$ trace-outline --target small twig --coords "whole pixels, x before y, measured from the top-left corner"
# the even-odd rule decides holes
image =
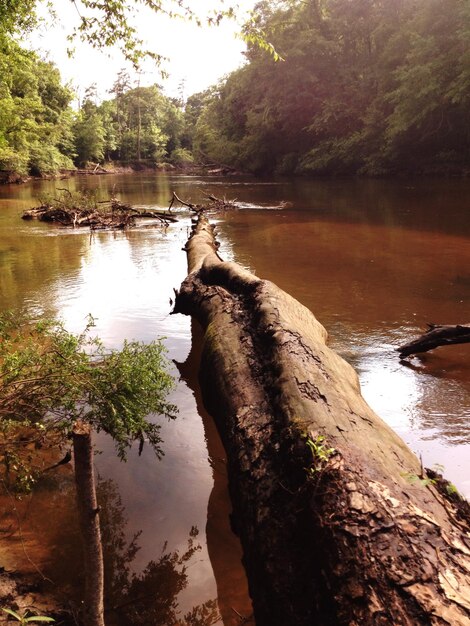
[[[72,194],[69,189],[63,188],[56,188],[57,191],[62,191],[69,194],[69,197],[72,197]]]
[[[230,607],[233,612],[240,618],[240,623],[242,624],[246,624],[253,620],[253,614],[247,617],[240,614],[234,607]]]
[[[196,212],[202,211],[202,207],[200,207],[191,203],[186,202],[179,198],[175,192],[173,192],[173,198],[175,199],[181,204],[187,207]]]

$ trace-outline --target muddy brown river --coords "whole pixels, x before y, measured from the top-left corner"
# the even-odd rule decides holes
[[[170,314],[173,293],[186,274],[186,258],[182,251],[191,221],[186,210],[177,210],[181,221],[166,228],[145,223],[134,230],[120,233],[75,231],[19,220],[22,210],[38,204],[42,193],[53,193],[55,188],[94,189],[102,200],[114,190],[124,202],[166,208],[173,191],[194,203],[203,201],[202,190],[237,200],[243,208],[215,215],[223,258],[233,259],[283,288],[311,309],[329,331],[330,343],[359,373],[363,394],[374,410],[392,426],[429,467],[438,465],[461,492],[470,498],[470,345],[444,347],[401,365],[393,348],[421,333],[427,323],[467,323],[470,318],[470,181],[267,180],[248,178],[213,178],[160,174],[83,177],[0,187],[0,309],[26,308],[35,315],[59,316],[69,330],[80,333],[90,312],[96,320],[96,331],[108,346],[118,348],[125,338],[145,341],[163,336],[178,385],[171,399],[180,409],[176,421],[162,423],[165,457],[159,462],[148,448],[140,458],[133,449],[126,464],[118,461],[108,438],[98,435],[96,460],[106,531],[108,598],[116,609],[108,613],[107,624],[190,624],[189,612],[210,615],[201,623],[234,626],[252,613],[238,543],[230,528],[224,452],[213,423],[202,406],[197,383],[199,329],[183,316]],[[0,522],[8,549],[8,560],[0,565],[25,571],[41,571],[47,584],[72,599],[78,598],[82,573],[70,470],[66,468],[21,502],[7,501]],[[144,602],[133,622],[125,621],[119,606],[136,600],[121,591],[128,588]],[[213,617],[217,606],[222,618]]]

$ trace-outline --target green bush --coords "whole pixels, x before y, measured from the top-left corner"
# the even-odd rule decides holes
[[[194,163],[194,158],[191,152],[184,148],[176,148],[171,152],[170,157],[170,162],[175,165],[181,165],[179,166],[189,165]]]
[[[0,147],[0,170],[19,174],[20,175],[28,175],[28,154],[21,154],[17,152],[9,146]]]
[[[29,160],[29,169],[32,175],[54,174],[63,169],[75,169],[72,160],[68,157],[62,154],[55,146],[47,145],[36,145],[31,148]]]

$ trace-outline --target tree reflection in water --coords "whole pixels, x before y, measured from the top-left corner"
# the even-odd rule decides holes
[[[198,530],[194,525],[190,530],[186,549],[182,554],[177,550],[167,553],[167,543],[163,545],[162,552],[158,560],[151,560],[140,574],[132,572],[132,563],[139,549],[138,542],[140,532],[134,535],[131,540],[126,539],[125,532],[126,523],[125,512],[116,484],[111,480],[100,480],[98,487],[105,567],[105,583],[106,623],[111,626],[212,626],[221,620],[216,599],[209,600],[193,608],[182,617],[178,605],[178,594],[188,586],[187,565],[193,555],[202,548],[197,542]]]

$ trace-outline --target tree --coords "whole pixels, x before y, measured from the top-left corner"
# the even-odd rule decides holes
[[[125,342],[121,351],[108,351],[98,339],[90,336],[92,320],[78,337],[68,333],[59,322],[18,320],[14,315],[3,315],[0,320],[0,441],[7,479],[14,480],[19,488],[30,489],[40,472],[35,462],[33,449],[49,446],[63,448],[72,443],[80,523],[84,544],[86,581],[85,598],[86,626],[103,626],[103,561],[98,508],[93,473],[92,429],[106,432],[113,438],[119,458],[123,460],[133,442],[139,442],[139,452],[147,441],[159,458],[162,454],[159,426],[147,417],[150,412],[170,418],[175,418],[176,407],[165,399],[174,382],[167,372],[163,345],[158,341],[145,345],[135,342]]]
[[[34,54],[20,49],[15,38],[34,28],[38,21],[36,10],[38,0],[9,0],[0,2],[0,67],[2,79],[0,90],[0,171],[6,171],[8,180],[29,174],[48,174],[73,167],[72,157],[80,164],[113,156],[130,160],[159,160],[173,154],[176,161],[192,159],[188,152],[181,152],[181,136],[183,129],[183,116],[180,101],[164,100],[160,93],[160,118],[145,122],[144,117],[153,113],[146,100],[150,94],[139,88],[130,90],[129,77],[122,71],[114,86],[117,119],[113,121],[110,110],[102,110],[103,116],[91,110],[81,111],[73,126],[77,145],[72,145],[72,114],[68,106],[71,98],[66,87],[60,95],[56,84],[55,94],[37,84],[37,76],[41,80],[44,68],[48,65],[52,77],[52,65],[41,63]],[[78,15],[78,22],[72,30],[69,39],[80,38],[96,48],[119,47],[125,59],[131,62],[137,71],[144,56],[152,58],[159,64],[162,59],[158,53],[146,49],[143,42],[138,38],[133,19],[137,11],[151,11],[173,17],[183,17],[202,25],[202,20],[190,6],[185,6],[181,0],[138,0],[132,3],[127,0],[71,0],[76,10],[72,15]],[[214,0],[214,8],[206,17],[207,24],[217,24],[225,17],[235,17],[234,9],[223,9],[223,0]],[[132,112],[132,123],[122,109],[126,95],[130,91],[127,114]],[[11,88],[12,79],[21,83],[17,95]],[[68,101],[59,113],[57,107],[65,94]],[[89,96],[85,101],[97,105]],[[250,34],[251,40],[256,41],[256,34]]]
[[[121,150],[123,134],[125,127],[125,122],[124,118],[125,114],[123,108],[123,96],[131,87],[131,81],[129,75],[125,69],[121,69],[117,76],[110,93],[114,94],[115,116],[116,121],[115,123],[117,138],[117,148],[118,150],[117,155],[120,160],[121,157]]]
[[[0,2],[0,35],[7,33],[11,34],[20,31],[24,32],[33,28],[36,24],[36,16],[35,11],[37,0],[9,0]]]
[[[112,91],[115,95],[114,99],[104,102],[95,110],[102,123],[104,143],[109,157],[126,161],[138,161],[142,160],[157,162],[165,158],[180,147],[183,130],[183,113],[178,103],[164,95],[158,85],[131,88],[128,76],[121,71]],[[111,143],[108,138],[114,140],[114,149]]]
[[[72,121],[69,106],[72,97],[70,89],[61,85],[59,71],[50,63],[42,61],[34,53],[24,50],[13,40],[7,36],[0,34],[0,170],[11,170],[23,175],[31,171],[37,174],[56,172],[60,169],[73,167],[70,157],[74,153],[70,142]]]
[[[96,90],[96,86],[92,85],[87,91],[81,108],[76,117],[74,125],[75,143],[78,164],[83,165],[91,161],[102,161],[104,157],[107,144],[106,137],[106,133],[103,122],[103,117],[98,106],[94,101]]]

